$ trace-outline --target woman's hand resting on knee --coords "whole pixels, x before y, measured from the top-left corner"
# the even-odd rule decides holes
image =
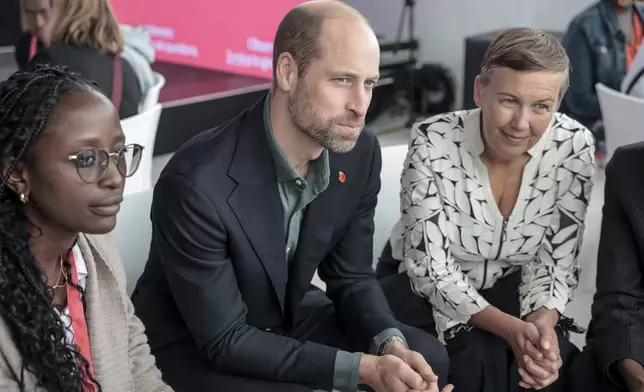
[[[540,309],[527,317],[526,329],[530,338],[524,342],[524,353],[522,357],[519,361],[519,373],[522,380],[519,385],[525,388],[531,388],[538,390],[548,386],[555,382],[558,378],[560,369],[563,363],[560,354],[558,339],[555,329],[559,317],[556,310]]]
[[[553,373],[551,364],[544,362],[544,357],[540,350],[530,350],[531,347],[541,347],[539,343],[541,336],[537,326],[532,323],[516,319],[508,334],[504,338],[511,347],[518,363],[519,371],[521,377],[520,386],[528,388],[540,389],[553,383],[558,377],[558,366]],[[531,357],[532,353],[536,358]]]
[[[540,309],[528,316],[525,321],[511,315],[507,314],[492,306],[487,306],[485,309],[473,315],[470,320],[470,324],[501,337],[510,345],[518,362],[521,379],[520,385],[525,388],[533,388],[538,390],[550,385],[556,381],[559,375],[558,371],[562,364],[560,356],[557,337],[554,328],[558,320],[558,312],[545,309]]]

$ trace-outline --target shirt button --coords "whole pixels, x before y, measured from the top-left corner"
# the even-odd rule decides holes
[[[302,181],[298,179],[297,178],[296,183],[298,186],[302,186]]]

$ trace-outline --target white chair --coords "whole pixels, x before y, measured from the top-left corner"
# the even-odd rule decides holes
[[[152,234],[152,230],[150,216],[151,205],[153,193],[153,188],[147,190],[139,193],[125,195],[119,212],[117,216],[117,223],[115,228],[111,233],[116,241],[124,266],[126,272],[127,282],[127,289],[128,295],[131,295],[136,283],[142,272],[147,261]]]
[[[145,146],[139,169],[135,175],[126,180],[124,195],[140,192],[148,189],[152,187],[152,170],[154,145],[159,121],[162,108],[160,104],[156,104],[151,109],[132,117],[127,118],[121,121],[121,125],[126,138],[126,143],[136,143]]]
[[[400,204],[401,176],[408,149],[408,145],[393,145],[382,148],[381,190],[378,196],[378,203],[375,212],[374,223],[375,227],[373,244],[374,248],[374,267],[379,258],[385,245],[389,239],[394,224],[399,220],[401,215]]]
[[[146,94],[140,107],[140,112],[144,112],[150,110],[157,104],[159,99],[160,91],[165,85],[166,81],[163,75],[159,73],[153,71],[154,75],[155,81],[154,85],[150,88]]]
[[[642,141],[644,141],[644,133],[642,130],[642,124],[644,124],[644,100],[623,94],[600,83],[596,83],[596,90],[598,95],[605,132],[606,140],[606,159],[609,160],[616,149],[622,146]]]

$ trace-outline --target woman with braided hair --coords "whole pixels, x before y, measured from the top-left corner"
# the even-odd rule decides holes
[[[126,145],[117,112],[112,104],[95,86],[63,68],[39,66],[29,72],[18,72],[0,85],[0,158],[3,176],[0,182],[0,391],[111,392],[172,391],[163,382],[149,349],[142,324],[134,314],[132,305],[125,291],[125,274],[115,246],[105,234],[114,228],[123,192],[125,177],[131,176],[138,168],[142,147],[135,144]]]

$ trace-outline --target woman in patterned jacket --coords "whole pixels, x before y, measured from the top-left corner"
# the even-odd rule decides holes
[[[402,218],[393,231],[378,268],[378,275],[389,302],[400,321],[436,334],[446,343],[451,360],[450,381],[458,392],[511,392],[525,389],[564,390],[559,375],[577,350],[566,338],[571,322],[562,316],[578,279],[577,257],[580,249],[586,211],[590,196],[594,166],[594,141],[589,129],[557,111],[568,84],[569,60],[561,44],[554,38],[540,31],[518,28],[505,31],[492,42],[484,58],[481,73],[475,81],[475,101],[479,109],[442,114],[414,125],[402,179],[401,205]]]

